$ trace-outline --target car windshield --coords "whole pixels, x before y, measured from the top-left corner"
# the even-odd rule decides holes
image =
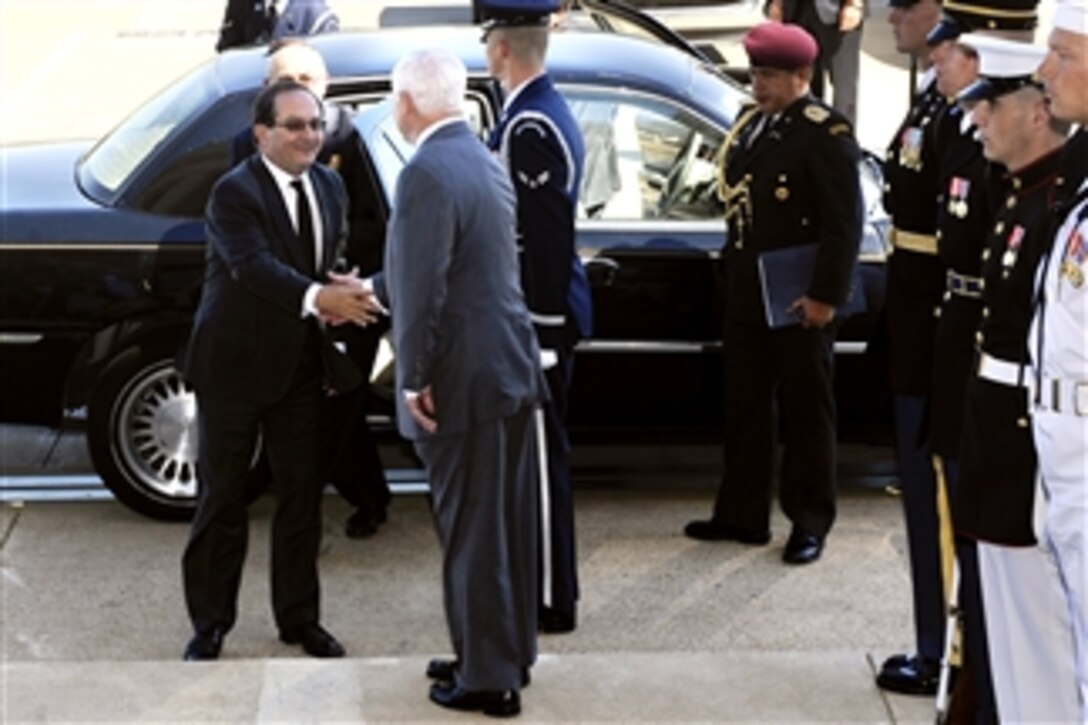
[[[89,175],[94,182],[112,196],[122,187],[130,176],[178,126],[189,120],[197,110],[207,105],[217,94],[213,72],[198,72],[188,76],[178,83],[173,84],[140,108],[98,143],[88,154],[83,164],[83,172]]]

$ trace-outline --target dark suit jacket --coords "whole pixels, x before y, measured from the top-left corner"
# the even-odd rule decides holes
[[[383,286],[391,308],[396,358],[398,422],[401,435],[414,440],[429,437],[413,421],[403,402],[403,392],[431,386],[438,415],[438,437],[462,433],[474,425],[507,417],[525,406],[546,398],[537,342],[520,287],[516,243],[515,196],[506,172],[465,124],[459,122],[440,129],[420,146],[399,177],[386,247]]]
[[[281,193],[259,155],[252,156],[226,173],[213,188],[206,210],[207,236],[205,279],[182,369],[199,394],[238,398],[258,404],[276,401],[285,394],[304,354],[313,353],[305,348],[317,338],[330,385],[340,390],[350,388],[351,368],[342,369],[340,357],[312,317],[301,317],[303,295],[310,284],[323,278],[342,252],[346,232],[344,187],[337,174],[318,164],[311,168],[310,175],[322,216],[323,249],[321,270],[314,270],[313,252],[297,238]]]

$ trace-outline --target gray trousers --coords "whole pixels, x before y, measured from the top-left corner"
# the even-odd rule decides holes
[[[433,514],[443,554],[443,587],[445,611],[454,652],[459,662],[457,684],[470,691],[520,690],[521,670],[534,664],[537,652],[538,546],[538,504],[539,458],[533,408],[526,406],[512,416],[478,425],[460,434],[416,441],[415,449],[427,468],[433,500]]]

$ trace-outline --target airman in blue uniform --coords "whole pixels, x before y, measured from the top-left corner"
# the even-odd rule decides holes
[[[578,593],[573,506],[569,464],[570,446],[565,424],[575,342],[591,333],[591,303],[587,278],[575,247],[575,220],[584,159],[583,138],[571,110],[551,82],[544,66],[551,14],[559,9],[557,0],[480,0],[475,9],[483,20],[489,70],[508,94],[502,115],[489,144],[509,171],[516,192],[522,287],[542,352],[552,400],[543,409],[547,456],[546,472],[541,485],[541,533],[540,628],[545,632],[566,632],[575,629]]]

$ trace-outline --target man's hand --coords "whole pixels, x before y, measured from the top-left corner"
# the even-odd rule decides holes
[[[364,327],[378,319],[376,304],[371,294],[354,285],[334,282],[330,284],[322,285],[316,296],[315,304],[320,318],[329,324],[336,325],[352,322]]]
[[[437,429],[436,413],[431,388],[427,386],[417,393],[405,391],[405,400],[407,408],[415,421],[428,433],[435,433]]]
[[[807,296],[803,296],[792,304],[789,308],[789,312],[796,314],[801,319],[801,323],[804,328],[814,328],[821,329],[827,326],[834,319],[835,311],[834,306],[813,299]]]
[[[852,31],[858,27],[861,23],[863,18],[863,6],[855,0],[849,0],[841,7],[839,15],[839,30],[844,33]]]

